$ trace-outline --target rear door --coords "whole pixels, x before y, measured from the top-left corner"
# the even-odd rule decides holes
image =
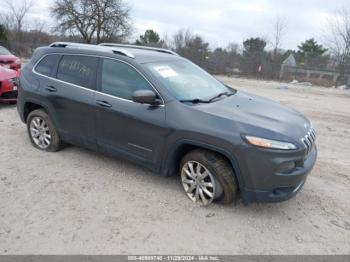
[[[62,55],[59,62],[53,77],[48,79],[41,88],[42,92],[49,104],[54,114],[55,121],[62,137],[70,142],[88,146],[96,144],[94,122],[95,104],[93,98],[93,93],[96,88],[96,78],[99,58],[81,55]]]
[[[106,150],[115,154],[124,154],[142,161],[149,165],[154,166],[160,158],[167,130],[165,123],[165,109],[164,105],[158,106],[153,106],[136,103],[132,101],[132,95],[135,90],[151,90],[156,91],[148,81],[132,66],[121,61],[107,58],[101,60],[101,64],[99,78],[99,91],[95,96],[95,102],[97,103],[96,126],[97,140],[99,145]]]

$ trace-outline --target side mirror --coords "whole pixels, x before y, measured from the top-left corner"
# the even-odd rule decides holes
[[[159,105],[161,102],[157,97],[156,93],[150,90],[138,90],[134,92],[132,97],[134,102],[140,103],[143,104],[155,105]]]

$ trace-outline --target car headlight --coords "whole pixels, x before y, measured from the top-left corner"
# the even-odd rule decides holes
[[[8,79],[8,82],[12,84],[15,84],[16,83],[16,79],[14,78],[10,78],[12,79]]]
[[[258,137],[250,136],[245,136],[245,139],[252,145],[264,148],[273,149],[288,150],[292,150],[297,149],[296,145],[295,145],[291,143],[274,140],[267,139]]]
[[[15,62],[16,64],[20,64],[21,62],[21,60],[20,59],[16,59]]]
[[[18,78],[11,78],[13,79],[9,79],[8,82],[11,84],[18,86]]]

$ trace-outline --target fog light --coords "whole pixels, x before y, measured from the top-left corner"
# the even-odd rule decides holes
[[[296,164],[293,160],[292,162],[285,162],[280,165],[278,169],[278,172],[281,173],[286,173],[286,174],[291,172],[296,168]]]

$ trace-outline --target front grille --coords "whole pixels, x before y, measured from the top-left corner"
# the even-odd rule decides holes
[[[301,139],[306,148],[306,154],[308,155],[311,151],[315,143],[316,139],[316,133],[314,129],[315,128],[311,128],[305,137]]]

